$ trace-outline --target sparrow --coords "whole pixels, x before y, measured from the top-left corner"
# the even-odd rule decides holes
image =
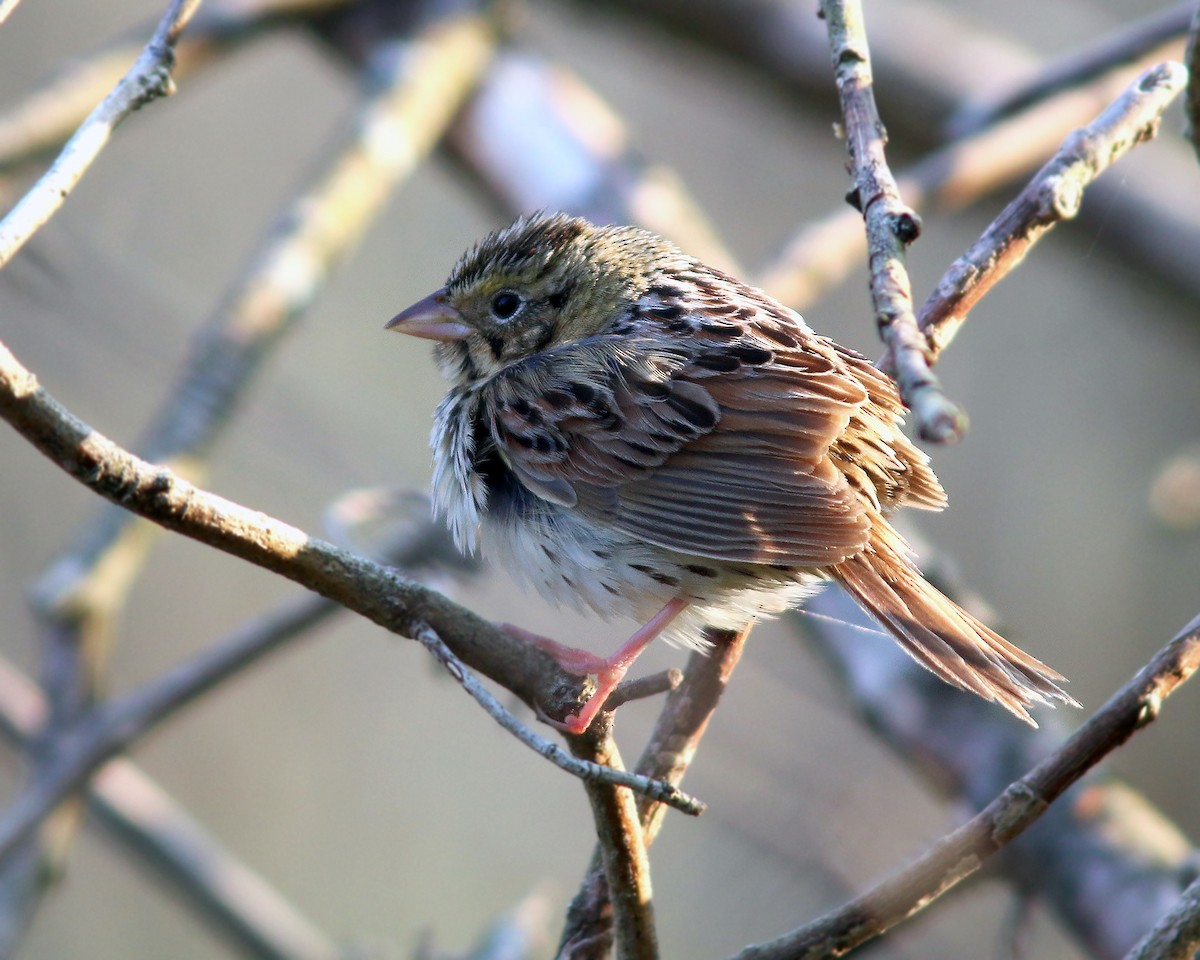
[[[552,601],[643,624],[611,657],[601,657],[513,627],[504,628],[550,652],[569,672],[596,677],[595,692],[579,711],[556,724],[575,734],[586,729],[639,654],[654,638],[702,649],[705,627],[734,630],[796,606],[825,581],[838,583],[921,664],[951,684],[1002,705],[1029,723],[1031,704],[1073,700],[1058,686],[1065,678],[997,634],[931,586],[916,566],[910,548],[886,518],[901,506],[940,511],[948,501],[925,456],[901,431],[903,407],[894,383],[863,356],[813,332],[797,313],[750,285],[686,255],[674,243],[632,226],[600,226],[564,214],[534,213],[484,237],[458,260],[444,286],[392,318],[387,328],[436,342],[435,357],[451,388],[436,409],[432,434],[434,503],[464,553],[477,550]]]

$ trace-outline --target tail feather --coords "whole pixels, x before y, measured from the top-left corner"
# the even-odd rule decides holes
[[[998,702],[1021,719],[1033,724],[1027,708],[1034,704],[1055,701],[1078,705],[1059,685],[1066,678],[1004,639],[935,589],[906,557],[899,536],[894,534],[895,545],[880,537],[873,538],[870,546],[863,552],[831,568],[830,573],[866,611],[876,618],[914,659],[950,684]]]

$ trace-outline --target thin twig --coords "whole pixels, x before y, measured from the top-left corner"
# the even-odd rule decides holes
[[[497,723],[528,747],[566,772],[588,783],[603,784],[624,787],[693,816],[704,812],[704,804],[667,782],[655,780],[571,756],[554,743],[536,734],[512,715],[464,665],[432,627],[421,624],[414,632],[414,638],[429,650],[448,672]],[[3,826],[0,822],[0,855],[3,850]]]
[[[175,41],[199,5],[200,0],[173,0],[138,59],[104,100],[97,106],[67,143],[52,165],[0,223],[0,268],[7,264],[21,247],[53,216],[108,142],[118,124],[137,109],[173,91],[171,72]]]
[[[116,84],[140,50],[145,29],[113,41],[58,70],[19,101],[0,114],[0,170],[11,169],[61,145],[85,119],[92,108]],[[179,83],[233,50],[241,48],[273,29],[345,4],[351,0],[227,0],[208,3],[198,12],[176,44],[172,75]]]
[[[901,397],[912,412],[919,434],[924,439],[941,443],[956,441],[966,429],[967,420],[961,409],[946,397],[930,367],[931,361],[913,311],[911,285],[904,263],[907,246],[919,236],[921,222],[914,210],[903,202],[885,156],[886,135],[875,104],[865,25],[859,0],[822,0],[821,11],[826,20],[855,183],[854,204],[862,213],[866,224],[871,294],[880,334],[889,349]]]
[[[877,937],[920,910],[972,873],[1037,819],[1060,794],[1109,753],[1157,718],[1166,697],[1191,677],[1200,664],[1200,616],[1196,617],[1163,649],[1050,756],[1013,784],[976,816],[934,844],[923,856],[861,896],[838,910],[770,942],[746,948],[734,960],[783,960],[797,956],[836,957]]]
[[[546,703],[565,714],[577,701],[580,683],[540,651],[503,633],[470,611],[380,565],[307,535],[298,529],[204,491],[164,469],[136,458],[74,417],[37,385],[36,379],[0,343],[0,415],[64,470],[103,496],[167,528],[282,575],[337,602],[400,635],[413,637],[425,627],[436,632],[463,662],[505,686],[532,706]],[[661,799],[698,813],[695,802],[670,789],[650,788]],[[0,846],[0,855],[10,848],[17,835],[9,832]],[[628,785],[643,785],[636,777]]]
[[[597,852],[611,906],[611,934],[619,960],[656,960],[659,954],[654,916],[647,843],[638,813],[638,804],[632,792],[604,784],[585,784],[593,815],[597,838]],[[569,739],[570,746],[576,757],[607,767],[623,769],[623,764],[609,723],[601,724],[599,734],[589,733]]]
[[[1128,87],[1134,72],[1121,70],[1098,79],[1086,88],[1070,90],[960,141],[935,149],[896,175],[901,194],[917,210],[955,211],[1040,166],[1060,145],[1066,132],[1089,123]],[[860,215],[842,205],[829,215],[803,227],[782,248],[778,256],[759,272],[756,283],[801,312],[848,276],[867,251]],[[1100,236],[1110,239],[1111,230]]]
[[[1187,84],[1187,69],[1168,61],[1145,72],[1092,123],[1068,136],[1055,156],[1037,174],[1027,187],[1007,206],[966,254],[957,259],[920,309],[920,323],[931,357],[935,358],[960,328],[971,308],[1022,260],[1032,246],[1050,229],[1078,213],[1086,186],[1131,148],[1154,137],[1163,111]]]
[[[357,117],[333,152],[333,159],[284,211],[250,266],[225,297],[223,305],[199,330],[183,370],[140,448],[146,458],[197,475],[208,449],[232,416],[236,405],[274,346],[289,332],[330,274],[384,207],[384,199],[428,154],[487,63],[495,38],[490,24],[478,16],[464,16],[434,23],[416,40],[383,42],[369,69],[370,88]],[[128,581],[140,566],[149,545],[132,527],[132,518],[126,511],[107,509],[82,531],[75,544],[41,576],[32,592],[39,609],[76,615],[92,594],[124,594],[112,581],[97,584],[96,577],[118,575]]]
[[[957,112],[947,125],[948,135],[954,139],[971,134],[1035,103],[1052,97],[1061,91],[1087,83],[1102,74],[1158,51],[1159,58],[1166,55],[1160,48],[1186,35],[1195,4],[1193,0],[1186,0],[1175,6],[1156,11],[1140,20],[1126,24],[1082,48],[1050,62],[1030,79],[989,102],[969,104]]]
[[[682,683],[670,693],[635,769],[642,775],[676,784],[681,782],[695,756],[709,721],[739,660],[750,631],[749,627],[739,633],[711,631],[708,638],[714,643],[708,651],[693,653],[685,669]],[[602,960],[608,956],[613,938],[608,888],[598,849],[576,895],[570,904],[556,956],[558,960]],[[652,844],[662,826],[665,809],[661,804],[641,800],[638,807],[646,847]]]
[[[610,711],[627,702],[653,697],[676,689],[683,680],[683,672],[676,668],[671,668],[650,675],[624,680],[614,689],[605,702],[606,709]]]

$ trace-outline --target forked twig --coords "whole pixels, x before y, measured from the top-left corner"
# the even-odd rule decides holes
[[[422,624],[414,632],[414,638],[429,650],[455,680],[498,723],[521,742],[561,769],[587,783],[626,787],[635,792],[694,816],[703,813],[704,804],[668,783],[629,773],[619,768],[607,766],[602,762],[572,757],[555,744],[540,736],[516,719],[477,679],[431,627]]]
[[[693,760],[709,721],[739,660],[750,631],[749,627],[738,633],[714,631],[708,634],[714,645],[709,651],[693,653],[685,669],[682,683],[668,695],[650,738],[635,769],[639,774],[675,784],[680,783]],[[556,956],[557,960],[603,960],[608,957],[613,938],[613,920],[609,905],[609,892],[600,853],[597,849],[579,890],[570,905]],[[643,842],[649,848],[661,828],[665,811],[663,804],[642,799],[638,802]]]

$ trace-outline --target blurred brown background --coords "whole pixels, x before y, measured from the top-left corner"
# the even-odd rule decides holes
[[[331,934],[376,956],[407,957],[425,931],[443,948],[463,949],[495,915],[544,884],[557,910],[578,882],[590,851],[590,813],[577,784],[511,740],[441,675],[421,649],[348,616],[194,707],[136,751],[136,759],[202,821]],[[1102,217],[1061,228],[979,308],[938,370],[950,395],[967,406],[973,427],[959,447],[932,451],[952,508],[919,524],[1012,626],[1013,638],[1066,673],[1085,708],[1095,708],[1200,607],[1200,529],[1170,530],[1148,507],[1149,490],[1167,460],[1200,445],[1200,322],[1195,302],[1112,252],[1103,233],[1123,227]],[[178,96],[131,118],[63,211],[0,278],[0,337],[72,411],[120,443],[133,443],[169,385],[189,338],[350,111],[356,96],[354,80],[299,34],[278,36],[186,84]],[[759,629],[686,784],[711,805],[699,822],[673,816],[654,851],[654,883],[665,957],[719,957],[819,913],[935,839],[960,817],[873,739],[844,705],[826,667],[781,625]],[[424,345],[383,334],[387,317],[439,284],[462,248],[499,221],[437,158],[411,179],[268,367],[217,453],[210,489],[318,533],[325,504],[349,487],[390,483],[423,490],[429,480],[428,424],[442,387]],[[530,44],[575,69],[624,116],[641,151],[676,168],[744,264],[763,264],[796,225],[835,210],[848,185],[833,100],[803,102],[693,41],[597,6],[537,1],[524,14]],[[24,949],[27,958],[198,958],[224,955],[225,948],[95,833],[85,835]],[[165,539],[130,600],[110,684],[118,692],[146,680],[296,590],[281,580],[178,538]],[[38,664],[23,592],[97,503],[6,429],[0,433],[0,653],[35,673]],[[0,102],[12,102],[57,64],[161,13],[157,1],[27,0],[0,30]],[[1193,836],[1200,835],[1200,771],[1193,748],[1200,696],[1187,688],[1168,704],[1162,721],[1115,756],[1112,763]],[[1145,12],[1142,3],[1013,3],[953,5],[992,37],[1054,56]],[[918,957],[990,956],[1013,908],[1004,887],[982,880],[900,934],[880,953]],[[556,614],[494,574],[454,595],[484,615],[612,648],[625,628]],[[918,301],[1013,192],[954,216],[929,216],[910,260]],[[1174,110],[1155,144],[1137,150],[1106,177],[1170,176],[1180,205],[1199,219],[1200,171],[1181,142]],[[805,314],[817,329],[874,356],[878,353],[862,272]],[[1080,956],[1046,916],[1035,916],[1029,958]],[[624,707],[618,737],[635,755],[655,708]],[[6,751],[0,769],[5,798],[19,786],[19,766]],[[683,654],[662,647],[647,656],[646,668],[682,663]]]

